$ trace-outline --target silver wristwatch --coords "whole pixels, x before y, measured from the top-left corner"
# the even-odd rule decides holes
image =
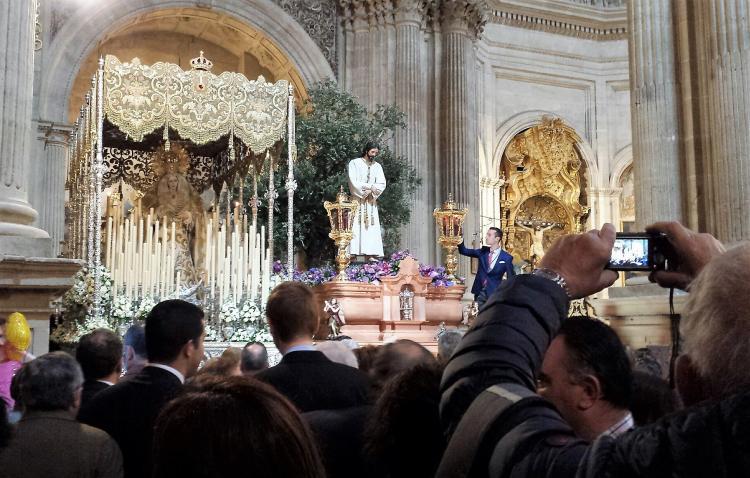
[[[554,282],[561,287],[570,300],[572,299],[568,287],[567,283],[561,275],[555,271],[547,268],[540,268],[533,270],[532,275],[539,276],[548,279]]]

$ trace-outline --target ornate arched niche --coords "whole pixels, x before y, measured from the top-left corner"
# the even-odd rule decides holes
[[[86,92],[90,89],[90,80],[96,70],[99,58],[108,55],[114,55],[126,63],[137,57],[142,64],[152,64],[160,61],[177,64],[186,70],[190,68],[189,61],[203,51],[213,64],[212,73],[219,74],[225,71],[241,73],[251,80],[263,75],[266,80],[273,82],[283,79],[289,81],[295,88],[298,104],[307,97],[307,87],[294,64],[266,33],[220,12],[211,11],[198,8],[168,8],[151,11],[134,17],[104,34],[83,62],[74,82],[68,107],[68,116],[70,123],[76,120]]]
[[[541,123],[518,134],[510,141],[502,157],[500,176],[503,183],[501,197],[502,226],[505,232],[504,246],[514,257],[514,262],[527,271],[533,268],[552,242],[561,235],[580,231],[589,210],[586,202],[585,165],[578,147],[580,137],[559,118],[543,117]]]
[[[620,206],[620,214],[621,230],[625,232],[630,232],[634,230],[635,224],[635,204],[634,185],[633,164],[627,166],[618,179],[618,186],[621,191],[619,204]]]

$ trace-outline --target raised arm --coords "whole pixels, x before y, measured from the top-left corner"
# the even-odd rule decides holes
[[[449,436],[453,434],[467,410],[477,397],[491,386],[497,386],[504,390],[516,390],[506,396],[517,405],[506,409],[492,422],[493,432],[489,445],[503,457],[497,476],[572,476],[583,451],[581,443],[576,442],[569,427],[552,408],[535,394],[535,381],[548,345],[567,316],[569,299],[587,296],[613,283],[617,277],[616,272],[605,269],[614,243],[615,231],[611,225],[605,225],[602,230],[558,239],[542,261],[542,267],[559,274],[566,283],[566,288],[550,279],[535,275],[516,276],[503,283],[482,309],[473,327],[464,337],[447,364],[442,378],[440,411],[443,428]],[[437,477],[452,476],[452,467],[442,465],[456,458],[455,442],[451,442]],[[483,425],[471,414],[469,428]],[[545,441],[551,435],[559,436],[558,446]],[[553,465],[558,472],[562,463],[566,466],[563,474],[549,471]],[[468,428],[461,423],[461,433]]]

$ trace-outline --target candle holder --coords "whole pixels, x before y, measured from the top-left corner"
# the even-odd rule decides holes
[[[331,227],[331,231],[328,235],[334,242],[338,249],[336,257],[336,262],[338,274],[335,280],[342,281],[347,281],[347,276],[345,271],[351,261],[347,249],[353,237],[352,228],[358,207],[358,203],[354,201],[350,201],[348,196],[343,190],[343,185],[334,202],[325,201],[324,206],[327,212]]]
[[[463,240],[463,233],[462,228],[468,209],[459,209],[453,198],[452,193],[449,193],[447,202],[444,202],[441,208],[436,208],[433,213],[438,229],[440,232],[438,242],[442,248],[446,251],[446,263],[445,267],[449,277],[455,277],[455,272],[458,266],[458,258],[456,254],[457,247]]]

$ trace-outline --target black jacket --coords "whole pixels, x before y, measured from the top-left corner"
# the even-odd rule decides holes
[[[255,375],[256,378],[273,386],[286,397],[302,412],[348,408],[366,404],[369,390],[368,380],[364,373],[352,367],[330,361],[321,351],[295,351],[285,354],[279,364]]]
[[[601,437],[590,446],[575,438],[572,431],[555,410],[536,396],[521,400],[498,417],[479,450],[471,476],[513,476],[598,478],[648,476],[692,477],[703,476],[719,477],[750,476],[750,394],[746,392],[715,402],[687,409],[665,417],[651,425],[634,430],[616,439]],[[486,388],[499,384],[510,384],[534,391],[535,378],[549,344],[567,315],[568,301],[562,289],[552,281],[526,274],[507,281],[489,300],[472,328],[465,336],[446,367],[442,383],[441,419],[447,434],[452,433],[472,401]]]
[[[79,421],[106,431],[119,444],[123,457],[125,477],[151,477],[151,455],[154,425],[157,417],[164,405],[178,394],[182,386],[180,381],[173,373],[160,368],[147,366],[139,374],[128,380],[120,382],[100,392],[84,407],[80,411],[78,417]]]
[[[81,396],[81,407],[85,406],[90,402],[93,397],[103,390],[111,386],[98,380],[86,380],[83,384]]]

